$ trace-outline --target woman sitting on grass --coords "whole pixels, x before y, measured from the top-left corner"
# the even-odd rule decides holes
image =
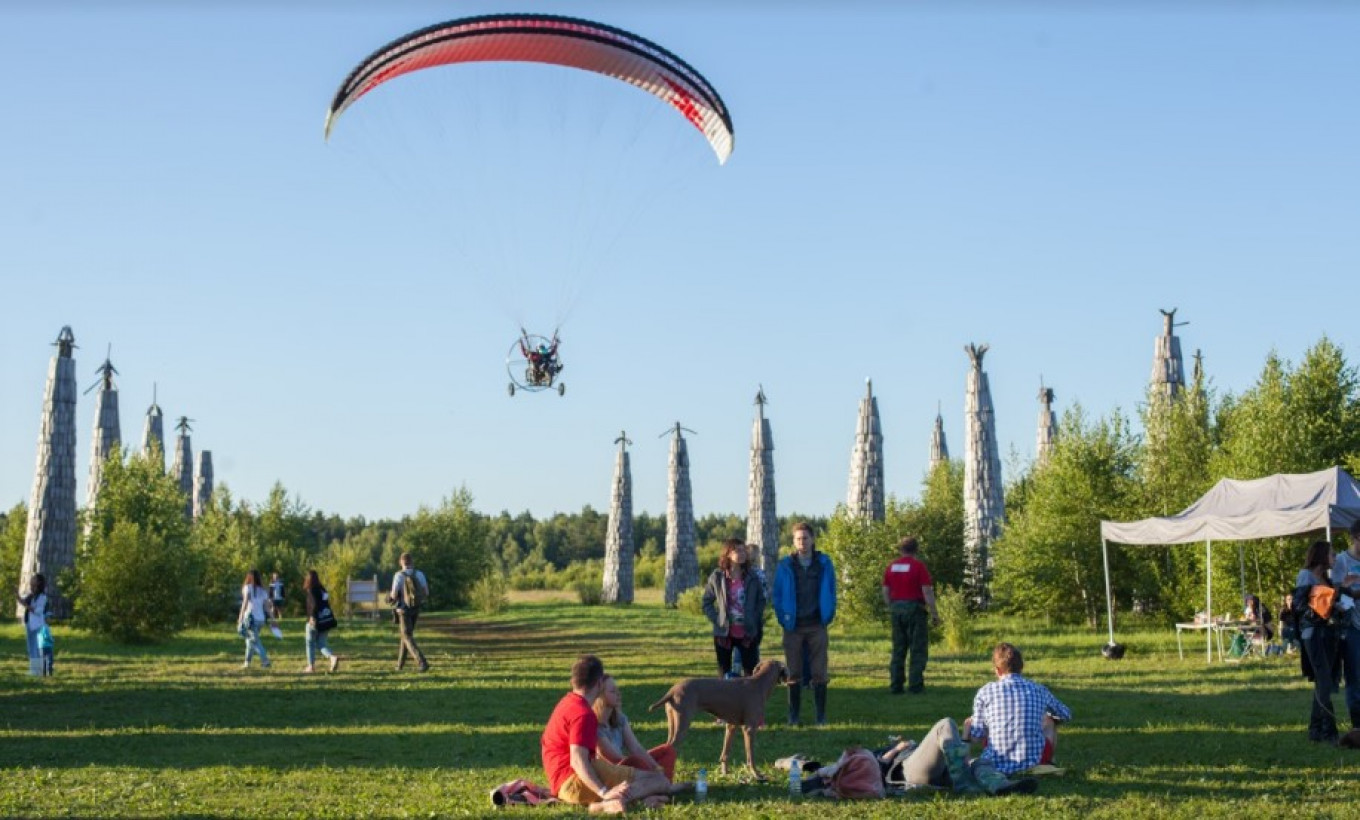
[[[671,745],[663,744],[648,750],[643,747],[636,737],[626,716],[621,710],[621,694],[614,679],[606,674],[604,681],[604,688],[592,705],[598,721],[597,752],[609,762],[641,770],[663,773],[667,779],[673,781],[677,753]]]

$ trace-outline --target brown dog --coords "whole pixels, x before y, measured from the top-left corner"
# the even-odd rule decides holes
[[[725,721],[725,732],[720,760],[720,772],[726,774],[731,742],[738,726],[743,730],[748,771],[758,780],[767,779],[757,771],[754,763],[753,746],[755,732],[765,723],[765,703],[773,688],[787,680],[787,673],[782,661],[766,660],[757,665],[750,677],[733,679],[711,678],[688,678],[677,683],[660,699],[649,707],[650,712],[665,704],[669,730],[667,743],[678,750],[696,713],[703,710]]]

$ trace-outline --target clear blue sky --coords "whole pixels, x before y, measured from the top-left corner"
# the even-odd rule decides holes
[[[844,499],[857,404],[869,375],[881,402],[889,492],[916,496],[938,401],[955,456],[960,455],[966,342],[985,342],[1002,450],[1032,457],[1040,374],[1065,408],[1079,400],[1092,414],[1136,410],[1148,376],[1161,307],[1179,307],[1185,353],[1201,348],[1215,386],[1237,392],[1251,384],[1271,348],[1293,361],[1325,331],[1360,360],[1352,303],[1360,258],[1360,8],[1348,3],[1032,3],[551,3],[20,3],[0,9],[0,72],[9,78],[0,127],[0,505],[28,499],[46,368],[59,327],[73,326],[82,389],[113,344],[125,440],[137,442],[155,381],[166,416],[195,418],[194,447],[213,451],[217,478],[241,497],[259,501],[277,479],[311,507],[344,515],[401,516],[467,485],[484,511],[606,508],[617,432],[631,435],[635,509],[664,513],[667,442],[656,436],[677,420],[700,432],[690,440],[696,511],[744,513],[753,396],[761,383],[770,397],[780,511],[825,514]],[[323,114],[340,80],[368,52],[411,29],[461,15],[528,8],[602,20],[658,41],[686,58],[718,87],[735,117],[736,153],[722,169],[686,124],[638,91],[556,69],[480,73],[474,98],[457,89],[453,73],[380,89],[346,113],[329,145],[322,140]],[[616,165],[592,155],[572,200],[537,196],[504,155],[595,133],[569,116],[560,133],[540,134],[536,88],[586,101],[560,109],[641,123],[647,133]],[[506,396],[504,359],[521,317],[536,331],[557,319],[551,300],[560,289],[581,291],[563,329],[567,395]],[[565,201],[591,203],[595,251],[567,250],[576,222],[556,216]],[[437,140],[463,138],[465,105],[490,149],[469,165],[465,147],[441,152]],[[94,394],[78,404],[78,474],[84,501]]]

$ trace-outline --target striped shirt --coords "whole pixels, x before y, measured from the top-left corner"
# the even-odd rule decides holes
[[[1016,673],[1011,673],[982,687],[975,696],[970,735],[973,739],[988,737],[988,744],[980,757],[992,763],[1002,774],[1010,774],[1030,768],[1040,762],[1045,742],[1041,725],[1046,713],[1061,721],[1071,720],[1071,710],[1051,694],[1047,688]]]

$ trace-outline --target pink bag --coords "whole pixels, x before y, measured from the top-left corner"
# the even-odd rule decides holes
[[[499,785],[489,793],[492,805],[498,808],[517,805],[530,806],[559,802],[547,788],[522,779]]]
[[[883,799],[886,795],[880,766],[873,753],[865,749],[856,747],[845,751],[838,762],[836,770],[827,789],[833,796],[842,799]]]

